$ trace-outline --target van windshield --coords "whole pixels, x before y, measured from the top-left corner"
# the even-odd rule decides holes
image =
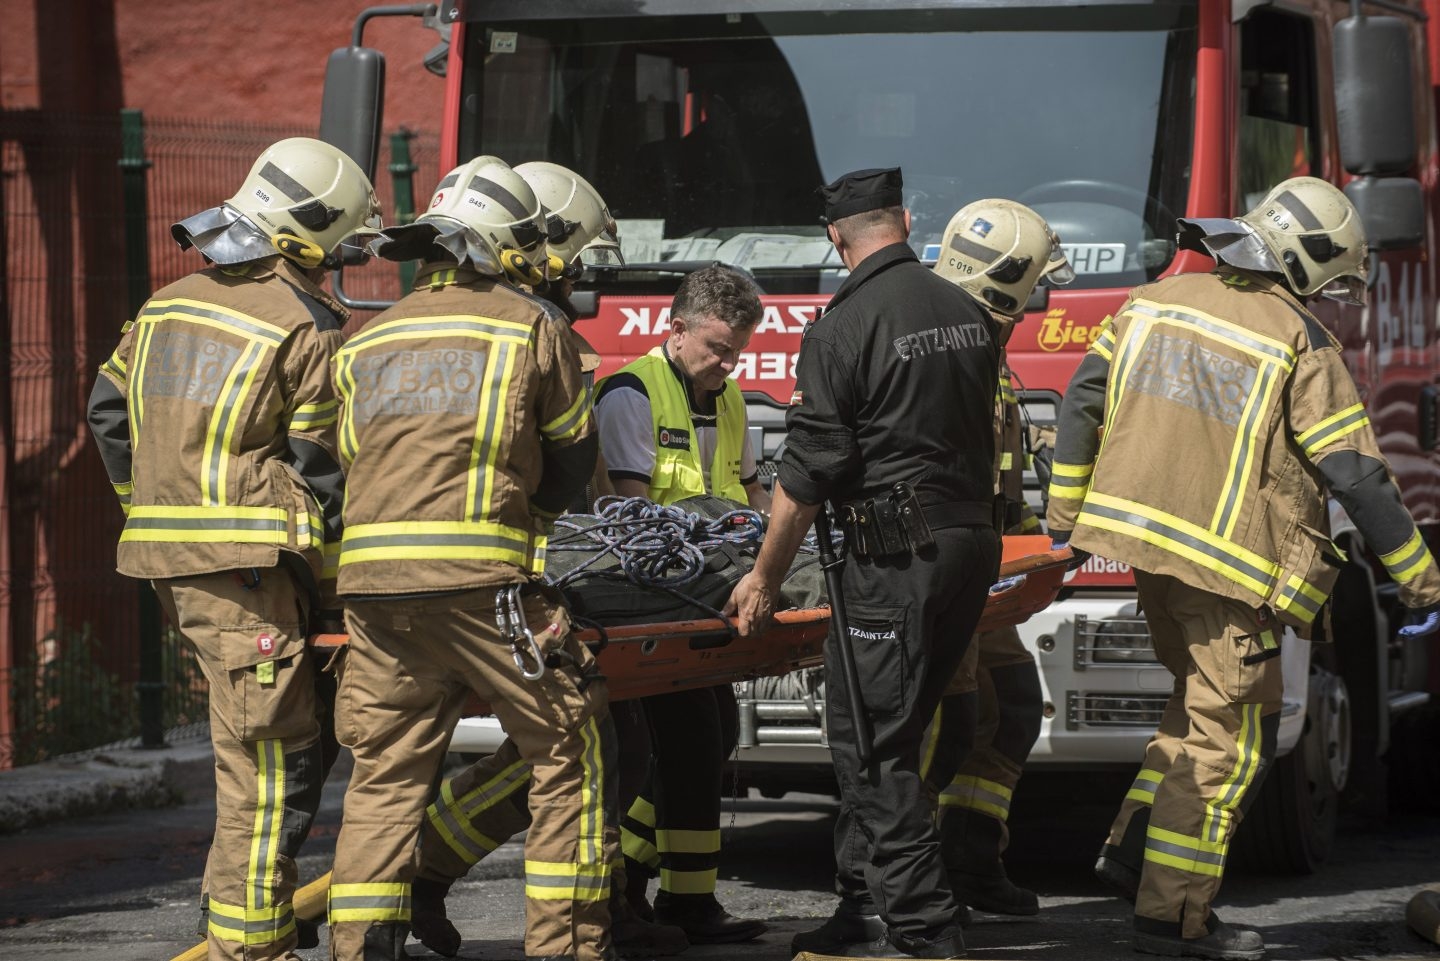
[[[901,166],[913,222],[911,242],[921,259],[934,260],[946,223],[961,206],[984,197],[1006,197],[1034,206],[1059,232],[1084,287],[1127,287],[1156,277],[1174,258],[1174,218],[1184,213],[1191,157],[1197,28],[1193,2],[1089,7],[887,10],[551,19],[470,24],[459,146],[462,158],[489,152],[514,164],[542,158],[574,168],[595,183],[620,223],[622,248],[629,263],[720,260],[760,272],[838,263],[822,228],[816,186],[852,169]]]

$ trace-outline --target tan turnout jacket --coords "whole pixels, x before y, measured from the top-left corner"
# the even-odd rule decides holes
[[[118,348],[102,366],[88,415],[112,481],[128,517],[118,548],[119,572],[139,578],[164,578],[276,565],[281,550],[302,554],[319,582],[328,522],[337,559],[341,489],[335,440],[337,405],[328,371],[347,312],[288,262],[278,257],[237,270],[205,269],[157,291],[123,332]]]
[[[1074,546],[1148,572],[1170,575],[1215,594],[1273,608],[1280,618],[1305,632],[1331,591],[1341,560],[1331,542],[1325,484],[1361,498],[1374,508],[1351,516],[1398,585],[1402,603],[1414,608],[1440,600],[1440,573],[1398,494],[1336,340],[1288,291],[1258,275],[1224,269],[1215,273],[1179,275],[1136,289],[1091,347],[1069,387],[1062,407],[1048,513],[1051,532],[1071,531]]]
[[[545,448],[570,446],[594,433],[576,345],[562,313],[542,300],[464,268],[431,266],[418,276],[415,291],[365,325],[339,352],[334,373],[342,404],[340,447],[348,476],[345,535],[340,556],[339,589],[342,595],[405,594],[516,583],[544,569],[545,525],[529,504],[543,476]]]

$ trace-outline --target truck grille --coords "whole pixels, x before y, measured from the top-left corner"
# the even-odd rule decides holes
[[[1076,670],[1085,670],[1093,667],[1130,666],[1141,664],[1158,664],[1145,618],[1137,615],[1091,619],[1083,615],[1077,615],[1074,620],[1074,666]]]
[[[778,744],[809,744],[828,745],[824,722],[824,677],[822,668],[809,668],[777,678],[764,678],[736,684],[739,719],[739,743],[742,748]]]
[[[1068,730],[1132,728],[1152,729],[1157,728],[1169,696],[1161,694],[1108,693],[1076,692],[1067,692],[1066,726]]]

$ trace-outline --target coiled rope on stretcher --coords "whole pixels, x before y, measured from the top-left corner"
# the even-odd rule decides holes
[[[561,588],[584,576],[614,576],[613,572],[591,570],[601,559],[612,555],[626,578],[639,585],[672,590],[698,581],[706,566],[705,551],[726,545],[741,546],[760,542],[764,526],[758,512],[740,507],[712,519],[674,506],[662,506],[642,497],[607,496],[597,500],[595,515],[561,515],[546,550],[593,552],[593,556],[572,570],[550,582]]]

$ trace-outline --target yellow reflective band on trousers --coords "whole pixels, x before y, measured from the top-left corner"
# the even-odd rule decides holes
[[[473,824],[478,815],[504,800],[529,783],[531,776],[531,767],[525,761],[516,761],[485,782],[458,798],[453,795],[451,780],[447,780],[442,784],[439,798],[427,810],[428,820],[449,846],[465,863],[473,865],[499,846],[500,842],[478,831]]]
[[[208,899],[208,932],[221,940],[246,945],[258,945],[274,943],[290,936],[295,931],[295,921],[291,904],[287,903],[275,907],[261,908],[245,908],[220,902],[211,895]]]
[[[642,796],[637,796],[625,816],[624,822],[633,822],[642,830],[646,831],[649,837],[637,833],[626,823],[622,823],[621,834],[621,849],[624,856],[648,866],[653,869],[659,866],[659,852],[654,842],[656,814],[653,804]]]
[[[942,792],[939,801],[941,807],[951,807],[973,810],[1003,821],[1007,820],[1013,794],[1011,789],[1002,784],[972,775],[957,775]]]
[[[1418,577],[1432,561],[1431,556],[1417,528],[1410,538],[1398,549],[1390,553],[1381,555],[1380,559],[1391,576],[1397,582],[1403,584],[1411,581]]]
[[[292,414],[288,428],[290,432],[308,432],[337,422],[339,408],[338,401],[330,400],[321,403],[301,405]]]
[[[1147,829],[1145,856],[1146,861],[1194,874],[1216,877],[1222,877],[1226,856],[1227,844],[1223,842],[1210,842],[1169,831],[1151,825]]]
[[[286,776],[282,741],[277,739],[255,741],[257,756],[257,798],[246,884],[246,911],[274,908],[274,885],[277,875],[277,855],[283,823]]]
[[[333,884],[328,890],[328,917],[331,925],[343,922],[408,922],[411,918],[411,885],[406,882]]]
[[[1094,467],[1093,463],[1087,464],[1066,464],[1058,461],[1052,464],[1052,475],[1049,487],[1049,497],[1071,500],[1085,500],[1089,490]]]
[[[118,498],[124,514],[128,516],[131,510],[132,497],[133,493],[133,482],[124,482],[126,483],[112,484]]]
[[[343,533],[339,566],[378,560],[482,559],[509,562],[538,573],[543,569],[544,550],[547,539],[542,535],[487,521],[403,521],[348,526]]]
[[[582,868],[587,869],[602,863],[608,878],[609,864],[604,858],[604,816],[605,780],[611,774],[604,769],[600,731],[596,720],[592,717],[581,727],[582,750],[580,759],[582,768],[580,824],[581,832],[577,849],[578,859]]]
[[[1155,794],[1164,777],[1163,773],[1150,769],[1141,769],[1132,785],[1125,795],[1126,800],[1130,800],[1145,804],[1153,805]]]
[[[661,829],[657,831],[657,847],[661,853],[715,854],[721,848],[721,835],[719,829],[705,830]]]
[[[1326,447],[1358,429],[1368,426],[1369,422],[1363,403],[1357,403],[1323,420],[1295,437],[1296,442],[1304,451],[1307,456],[1311,458]]]
[[[1252,786],[1261,762],[1261,703],[1238,704],[1241,714],[1241,726],[1237,738],[1238,752],[1234,767],[1223,783],[1217,795],[1206,802],[1201,834],[1202,839],[1208,842],[1217,842],[1230,837],[1230,828],[1235,812],[1246,792]],[[1262,637],[1262,646],[1270,650],[1277,645],[1273,632],[1266,631]]]
[[[659,890],[674,894],[710,894],[715,891],[718,877],[718,868],[695,871],[684,871],[667,868],[662,866],[660,870]]]
[[[527,859],[525,863],[526,880],[525,887],[525,897],[540,900],[600,901],[609,899],[611,868],[610,862],[582,864],[559,862],[534,861]]]

